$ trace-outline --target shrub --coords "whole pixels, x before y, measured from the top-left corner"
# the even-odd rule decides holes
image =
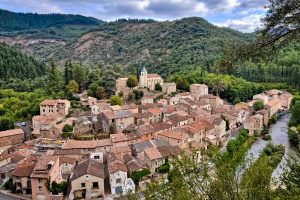
[[[162,88],[160,84],[158,83],[156,83],[155,86],[155,90],[158,91],[162,91]]]
[[[273,115],[270,119],[269,121],[269,125],[274,124],[278,119],[277,115]]]
[[[64,125],[64,126],[62,130],[64,132],[73,132],[73,126],[68,124]]]
[[[162,165],[156,169],[156,172],[161,173],[168,173],[170,169],[170,166],[168,160],[166,160],[166,162]]]
[[[136,171],[132,172],[131,177],[135,184],[138,184],[141,178],[150,174],[150,171],[148,169],[144,169],[140,171]]]
[[[256,101],[253,105],[253,110],[256,111],[260,110],[264,108],[264,102],[260,100]]]
[[[122,101],[120,97],[115,95],[116,96],[112,96],[109,100],[109,103],[112,105],[122,105]]]
[[[291,145],[295,147],[298,147],[299,145],[299,134],[296,132],[292,130],[289,130],[288,133],[289,140]]]

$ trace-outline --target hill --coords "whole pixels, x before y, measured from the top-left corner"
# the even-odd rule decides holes
[[[23,13],[18,13],[12,12],[5,10],[0,9],[0,32],[11,31],[16,31],[33,29],[37,29],[53,27],[59,27],[65,25],[82,25],[95,26],[99,25],[104,22],[97,19],[90,17],[86,17],[79,15],[52,14],[45,14]]]
[[[213,63],[220,53],[220,50],[229,43],[237,42],[242,43],[248,42],[253,39],[253,35],[249,34],[244,34],[230,29],[217,27],[209,23],[203,19],[194,17],[175,21],[157,22],[149,22],[121,21],[104,24],[97,30],[91,31],[83,35],[76,40],[60,48],[54,55],[58,60],[63,61],[67,59],[77,60],[90,65],[100,62],[104,64],[120,64],[126,67],[138,63],[146,65],[152,71],[165,75],[179,71],[185,68],[192,68],[201,66],[208,70],[212,67]]]
[[[104,23],[95,29],[78,28],[82,34],[75,35],[70,39],[65,35],[70,31],[62,31],[63,27],[55,27],[56,35],[49,34],[49,28],[43,29],[39,29],[38,32],[20,32],[16,35],[4,35],[0,36],[0,41],[16,46],[24,51],[34,55],[39,61],[48,61],[55,58],[62,67],[64,62],[70,59],[81,62],[89,66],[97,64],[105,65],[109,64],[114,65],[121,65],[128,71],[135,72],[137,65],[146,65],[150,71],[156,72],[166,76],[170,74],[186,68],[193,68],[200,66],[210,71],[214,61],[218,58],[222,48],[233,42],[246,43],[254,39],[254,34],[245,34],[231,29],[218,27],[211,24],[202,18],[193,17],[174,21],[167,21],[159,22],[151,20],[119,20],[114,22]],[[59,33],[63,33],[58,37]]]
[[[7,80],[11,78],[16,78],[22,80],[29,79],[33,79],[46,73],[46,65],[38,63],[33,57],[24,54],[20,51],[6,45],[0,43],[0,79],[3,80]]]

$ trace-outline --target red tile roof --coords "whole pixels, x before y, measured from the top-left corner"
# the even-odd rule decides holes
[[[19,129],[14,129],[3,131],[0,132],[0,138],[3,137],[5,137],[17,135],[24,134],[23,130],[18,128]]]

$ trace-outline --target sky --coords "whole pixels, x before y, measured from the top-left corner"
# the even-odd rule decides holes
[[[138,18],[149,19],[149,18],[161,21],[179,19],[185,17],[199,16],[204,18],[213,24],[224,27],[229,27],[244,32],[251,32],[261,28],[261,19],[265,14],[265,8],[268,3],[268,0],[0,0],[0,8],[12,11],[19,12],[50,13],[77,14],[94,17],[106,21],[112,21],[121,18]]]

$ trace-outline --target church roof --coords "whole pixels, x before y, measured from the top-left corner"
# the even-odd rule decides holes
[[[146,66],[143,66],[141,72],[147,73],[147,71],[145,67]]]

